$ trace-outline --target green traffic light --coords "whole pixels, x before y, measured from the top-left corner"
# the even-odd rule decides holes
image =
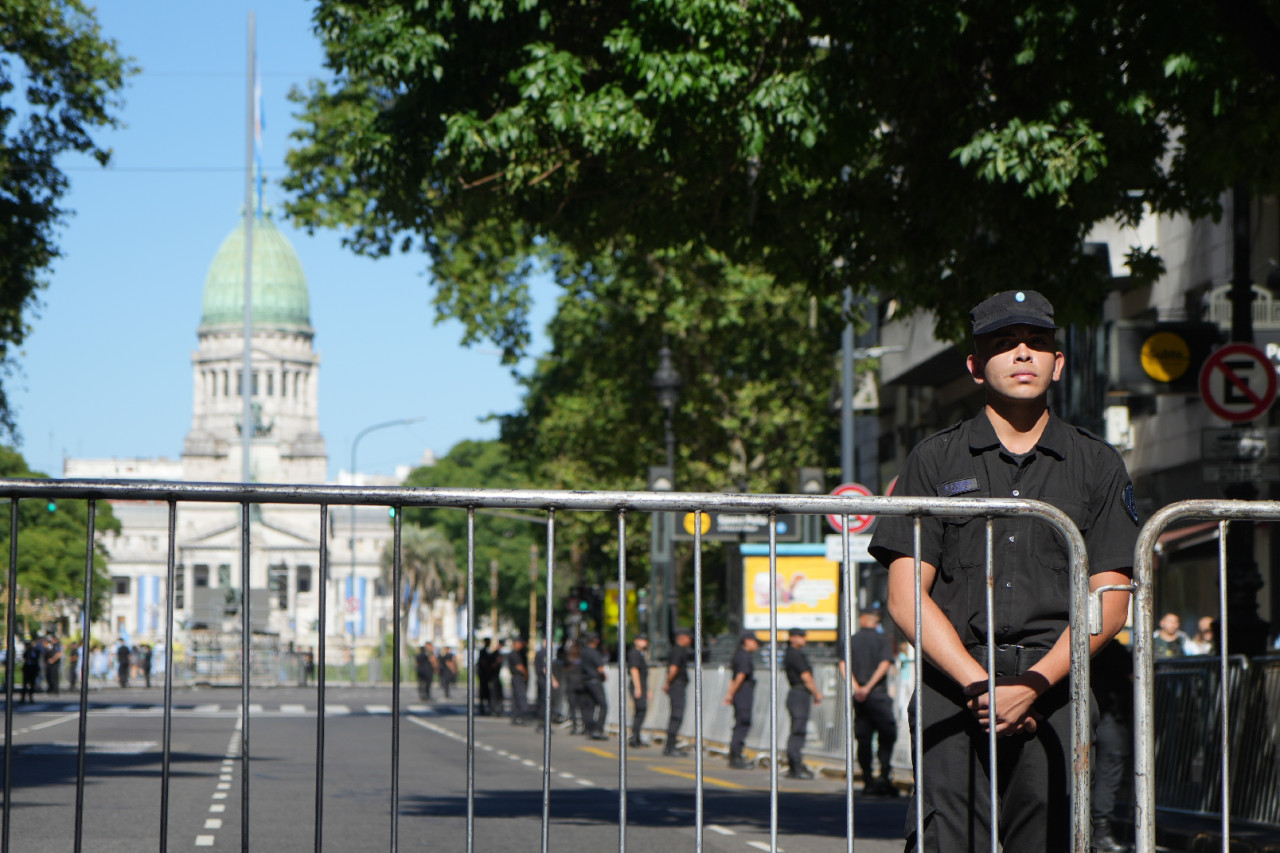
[[[56,512],[57,508],[56,502],[52,500],[47,501],[47,511],[51,513]]]
[[[588,601],[583,600],[578,603],[579,611],[585,612],[589,610],[590,605]]]
[[[396,514],[396,510],[394,507],[390,507],[392,508],[389,508],[389,517],[394,518]]]

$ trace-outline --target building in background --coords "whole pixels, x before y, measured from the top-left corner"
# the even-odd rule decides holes
[[[64,477],[239,483],[242,477],[243,393],[247,385],[252,395],[251,477],[257,483],[324,484],[329,454],[319,428],[319,353],[315,350],[307,282],[296,252],[266,213],[253,216],[253,289],[252,376],[243,377],[244,225],[238,223],[218,249],[205,280],[197,347],[192,356],[193,412],[181,459],[65,459]],[[249,597],[252,630],[299,647],[314,648],[319,644],[320,519],[317,507],[267,504],[251,506]],[[380,558],[393,533],[387,507],[334,507],[329,514],[330,583],[325,624],[330,662],[346,661],[353,646],[357,661],[367,658],[394,628],[395,604],[381,577]],[[179,505],[176,535],[175,629],[180,643],[193,631],[238,632],[241,600],[240,509],[237,505],[186,502]],[[164,502],[112,501],[121,531],[104,536],[114,587],[100,637],[151,643],[164,637],[167,588],[168,509]],[[459,620],[453,600],[439,600],[430,615],[414,607],[409,626],[410,638],[456,645]],[[392,478],[342,472],[340,484],[399,485],[410,470],[406,465]],[[419,464],[435,463],[429,450]]]

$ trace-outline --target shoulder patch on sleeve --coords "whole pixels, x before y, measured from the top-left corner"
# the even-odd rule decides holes
[[[972,492],[979,490],[979,484],[977,479],[972,477],[953,481],[936,486],[937,495],[941,497],[949,497]]]
[[[1139,516],[1132,483],[1126,486],[1123,495],[1123,504],[1128,514],[1136,525],[1139,523]]]

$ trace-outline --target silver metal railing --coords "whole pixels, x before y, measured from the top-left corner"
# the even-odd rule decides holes
[[[1156,547],[1160,534],[1176,521],[1209,520],[1218,521],[1219,558],[1218,563],[1218,649],[1216,672],[1209,676],[1202,663],[1195,665],[1196,673],[1182,674],[1181,663],[1169,672],[1160,689],[1182,691],[1177,701],[1188,700],[1190,709],[1177,708],[1184,720],[1188,709],[1204,711],[1216,722],[1217,766],[1197,767],[1195,775],[1165,785],[1191,785],[1191,778],[1204,783],[1191,790],[1158,792],[1174,797],[1174,808],[1187,808],[1194,796],[1199,812],[1214,812],[1202,795],[1205,790],[1216,793],[1222,853],[1229,853],[1233,799],[1231,755],[1233,742],[1249,721],[1239,719],[1244,661],[1227,656],[1229,629],[1227,609],[1227,531],[1230,520],[1280,520],[1280,501],[1193,500],[1172,504],[1156,512],[1141,529],[1135,551],[1134,574],[1136,593],[1133,610],[1134,660],[1134,747],[1135,853],[1155,853],[1158,781],[1156,760],[1173,761],[1194,753],[1176,739],[1181,736],[1177,726],[1168,731],[1160,727],[1169,721],[1155,718],[1155,701],[1153,584]],[[1260,689],[1274,691],[1276,682],[1269,666]],[[1266,796],[1272,805],[1276,799],[1274,786]],[[1209,757],[1202,750],[1198,755],[1202,765]]]
[[[466,592],[468,612],[475,613],[475,515],[478,508],[526,509],[547,513],[545,611],[548,625],[554,617],[553,591],[558,513],[583,511],[615,513],[617,521],[619,589],[626,589],[627,519],[630,513],[694,512],[694,716],[696,755],[695,847],[703,850],[704,814],[703,638],[701,514],[710,512],[776,515],[784,513],[843,516],[846,530],[842,542],[844,589],[851,589],[850,518],[859,515],[894,515],[914,518],[915,616],[912,635],[917,649],[922,635],[921,522],[931,517],[986,519],[987,635],[993,637],[993,518],[1034,515],[1058,531],[1067,544],[1070,563],[1072,748],[1071,849],[1076,853],[1089,851],[1089,626],[1100,624],[1101,605],[1090,595],[1086,551],[1081,535],[1065,513],[1042,502],[1017,499],[798,496],[636,492],[577,492],[533,490],[430,489],[73,480],[0,480],[0,498],[10,499],[7,649],[14,649],[19,499],[80,499],[89,501],[84,602],[92,601],[94,524],[96,501],[147,500],[168,503],[168,534],[163,745],[159,850],[167,851],[172,725],[175,534],[177,502],[221,502],[241,506],[241,589],[249,589],[251,504],[299,504],[316,506],[320,523],[319,552],[320,578],[328,577],[329,512],[332,506],[365,505],[394,507],[393,589],[401,588],[401,507],[459,508],[468,512]],[[778,850],[778,619],[776,594],[770,594],[768,719],[770,850]],[[325,643],[317,649],[318,694],[314,829],[315,851],[323,850],[325,731]],[[250,655],[241,655],[241,847],[249,850],[250,675]],[[475,796],[475,669],[467,669],[466,851],[474,852]],[[625,680],[618,678],[618,812],[620,853],[627,844],[627,741]],[[83,849],[85,763],[88,686],[81,680],[74,850]],[[399,690],[392,690],[390,850],[397,850],[399,807]],[[551,706],[544,702],[541,847],[548,852],[551,781]],[[7,795],[12,782],[14,657],[6,657],[4,783]],[[844,713],[845,733],[847,850],[854,851],[852,714]],[[777,590],[777,533],[769,526],[769,589]],[[998,851],[996,777],[991,774],[991,851]],[[0,840],[4,851],[10,850],[11,796],[5,796]],[[325,633],[327,583],[318,584],[319,633]],[[914,764],[922,766],[922,714],[916,713]],[[923,838],[924,800],[916,796],[916,837]],[[241,637],[250,637],[249,596],[241,611]],[[626,608],[619,608],[619,649],[627,635]],[[92,626],[86,607],[82,626],[84,647],[89,648]],[[853,602],[845,595],[845,625],[854,626]],[[996,736],[993,726],[988,741],[991,768],[995,766]],[[916,702],[920,701],[922,666],[914,667]],[[401,683],[399,655],[393,657],[392,683]],[[547,666],[543,695],[552,696],[551,666]],[[987,671],[994,673],[994,644],[988,644]],[[474,620],[468,620],[468,648],[474,648]],[[400,622],[394,621],[394,648],[400,649]],[[933,781],[917,777],[917,791]],[[849,644],[845,642],[846,668],[851,667]],[[988,689],[994,696],[994,674],[988,678]]]

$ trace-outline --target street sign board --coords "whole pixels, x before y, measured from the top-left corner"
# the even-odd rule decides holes
[[[850,555],[852,562],[858,563],[867,562],[875,562],[869,553],[869,548],[872,538],[872,534],[851,534],[849,538],[850,542]],[[829,534],[825,536],[826,558],[832,562],[843,563],[843,534]]]
[[[850,495],[855,496],[872,496],[871,490],[864,485],[857,483],[846,483],[837,487],[831,492],[832,496]],[[868,529],[875,519],[875,515],[856,515],[850,517],[849,533],[860,533]],[[843,531],[843,515],[830,514],[826,517],[829,524],[835,531],[839,532]]]
[[[1228,421],[1240,423],[1253,420],[1268,410],[1275,400],[1277,389],[1276,371],[1269,358],[1259,349],[1249,344],[1231,343],[1217,350],[1207,358],[1200,374],[1200,393],[1209,409],[1217,416]]]
[[[742,539],[749,542],[769,541],[769,515],[761,513],[741,513],[703,512],[701,516],[702,522],[702,539],[710,541],[738,541]],[[795,514],[779,514],[774,517],[776,525],[776,542],[800,542],[803,537],[801,517]],[[673,540],[693,542],[697,513],[685,513],[673,531]]]
[[[1273,463],[1241,462],[1210,463],[1202,466],[1203,479],[1208,483],[1255,483],[1280,481],[1280,464]]]
[[[1208,462],[1256,462],[1280,460],[1280,428],[1233,427],[1229,428],[1207,428],[1202,430],[1202,459]]]

